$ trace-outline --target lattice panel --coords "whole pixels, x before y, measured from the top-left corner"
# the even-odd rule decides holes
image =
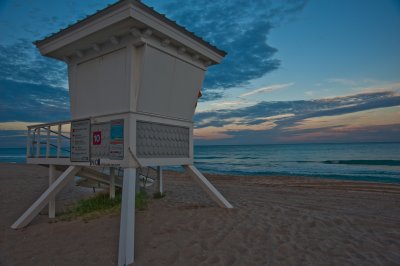
[[[136,153],[138,157],[145,158],[185,158],[189,157],[189,128],[155,123],[141,121],[137,121],[136,144],[137,148]]]

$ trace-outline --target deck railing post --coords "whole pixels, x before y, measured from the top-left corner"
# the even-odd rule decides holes
[[[40,156],[40,143],[41,139],[40,138],[41,133],[41,129],[40,127],[36,129],[37,131],[36,149],[36,158],[39,158]]]
[[[48,158],[50,154],[50,132],[51,126],[48,126],[47,128],[47,132],[46,147],[46,158]]]
[[[31,157],[35,157],[34,148],[35,150],[35,144],[34,146],[36,139],[36,128],[33,129],[32,141],[30,145],[31,149],[31,152],[30,150]]]
[[[57,143],[57,158],[60,158],[61,152],[61,136],[62,124],[59,124],[58,127]]]
[[[27,149],[26,154],[27,158],[31,157],[31,141],[32,143],[31,136],[31,128],[28,128],[27,139],[27,147],[26,147]]]

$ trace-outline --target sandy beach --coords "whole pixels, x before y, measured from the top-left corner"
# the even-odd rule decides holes
[[[221,209],[185,174],[165,172],[165,198],[150,201],[147,209],[136,213],[136,234],[135,265],[400,265],[400,186],[375,183],[351,182],[294,177],[249,177],[214,175],[206,175],[210,180],[235,207],[231,210]],[[17,265],[116,265],[119,233],[119,214],[110,214],[89,220],[80,218],[69,221],[50,222],[45,214],[39,215],[26,229],[12,230],[10,226],[48,186],[48,169],[40,166],[0,163],[0,266]],[[57,210],[62,211],[79,198],[92,195],[91,189],[77,187],[72,183],[57,197]]]

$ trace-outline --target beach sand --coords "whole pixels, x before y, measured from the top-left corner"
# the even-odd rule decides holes
[[[235,207],[231,210],[222,209],[216,206],[198,186],[185,174],[166,172],[165,177],[166,198],[150,201],[147,210],[136,212],[135,265],[400,265],[400,186],[374,183],[350,182],[294,177],[245,177],[214,175],[206,175],[210,180]],[[0,164],[0,265],[116,265],[117,261],[119,230],[119,214],[104,215],[95,219],[77,219],[70,221],[50,222],[46,215],[40,215],[26,228],[19,230],[10,229],[11,225],[48,186],[48,169],[40,166],[11,164]],[[77,198],[91,195],[91,189],[77,187],[72,183],[57,197],[57,208],[62,210]]]

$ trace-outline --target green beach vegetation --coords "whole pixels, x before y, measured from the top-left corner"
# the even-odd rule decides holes
[[[72,208],[58,217],[59,220],[70,220],[76,218],[81,217],[85,219],[90,218],[94,218],[104,214],[118,214],[121,208],[122,192],[120,189],[116,191],[115,198],[110,198],[108,193],[99,193],[92,197],[78,201]],[[146,209],[150,199],[145,191],[141,191],[136,194],[135,205],[136,210],[142,211]]]

